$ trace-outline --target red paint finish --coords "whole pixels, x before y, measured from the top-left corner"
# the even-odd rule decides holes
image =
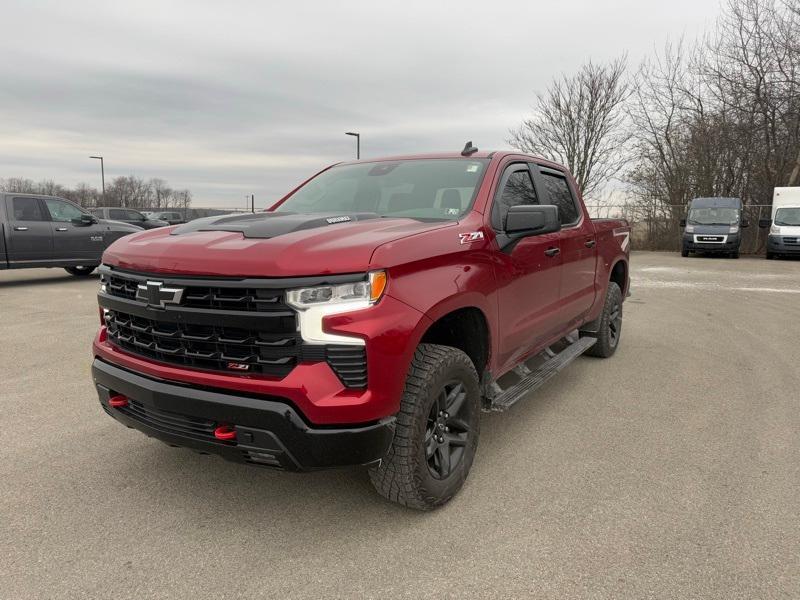
[[[108,344],[103,327],[94,342],[94,354],[102,359],[150,377],[227,391],[279,396],[297,408],[313,424],[353,424],[374,421],[396,413],[413,352],[428,328],[437,320],[456,309],[476,308],[483,314],[489,330],[489,360],[485,368],[496,378],[515,366],[518,362],[599,315],[614,265],[623,263],[623,295],[627,292],[628,226],[624,220],[592,220],[580,198],[580,222],[555,233],[521,239],[509,250],[501,251],[490,219],[492,204],[504,170],[510,163],[531,162],[563,172],[575,191],[573,179],[561,166],[525,155],[499,152],[492,155],[471,211],[458,222],[426,223],[400,218],[361,221],[293,232],[268,239],[247,239],[240,233],[213,231],[170,236],[171,228],[155,229],[121,238],[104,253],[105,264],[140,272],[188,275],[265,277],[285,277],[364,272],[384,268],[388,274],[386,293],[374,307],[328,317],[322,322],[326,332],[360,337],[366,341],[369,388],[363,390],[345,388],[325,362],[300,364],[282,379],[239,373],[219,373],[179,367],[131,356]],[[445,154],[435,158],[462,158],[457,154]],[[488,153],[477,153],[472,158],[488,157]],[[555,257],[545,253],[558,248]],[[417,156],[383,159],[424,158]]]

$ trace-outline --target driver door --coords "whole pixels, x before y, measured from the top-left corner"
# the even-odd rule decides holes
[[[45,198],[44,201],[51,223],[53,234],[54,254],[56,259],[63,260],[80,260],[91,259],[99,261],[104,247],[104,228],[96,222],[90,223],[80,223],[81,216],[89,215],[77,206],[67,201],[53,198]]]
[[[520,358],[548,341],[553,334],[562,328],[560,316],[560,233],[550,233],[522,238],[497,252],[496,267],[498,286],[499,324],[499,364],[505,367],[517,363]],[[507,213],[510,206],[540,204],[540,195],[534,184],[533,170],[537,167],[529,163],[513,163],[506,168],[496,191],[491,214],[492,228],[499,232],[504,230]]]

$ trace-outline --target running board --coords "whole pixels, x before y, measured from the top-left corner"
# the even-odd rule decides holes
[[[596,343],[596,337],[582,337],[572,343],[559,353],[554,354],[535,371],[529,371],[526,367],[527,374],[517,383],[505,389],[494,388],[499,392],[491,401],[489,410],[495,412],[505,411],[529,393],[540,387]],[[521,371],[516,371],[518,375],[523,375]]]

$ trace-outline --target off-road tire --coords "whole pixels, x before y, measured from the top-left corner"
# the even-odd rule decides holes
[[[766,251],[766,259],[769,260],[774,260],[776,257],[777,256],[773,253],[768,251],[767,253]]]
[[[453,347],[421,343],[416,350],[408,373],[397,419],[393,442],[379,466],[371,468],[369,474],[373,487],[385,498],[410,508],[422,510],[430,510],[447,503],[461,488],[469,473],[478,443],[480,418],[480,390],[478,377],[473,363],[465,353]],[[468,412],[466,443],[452,445],[463,449],[449,476],[437,479],[429,464],[426,447],[430,440],[426,435],[430,427],[430,414],[439,407],[434,405],[442,400],[440,394],[454,381],[462,382],[465,394],[460,409]]]
[[[585,334],[596,338],[597,342],[586,351],[586,355],[597,357],[607,358],[614,354],[618,346],[622,330],[622,293],[618,285],[614,282],[609,282],[606,297],[597,332]],[[612,327],[612,323],[616,328],[616,335]]]
[[[684,257],[688,257],[689,255],[689,250],[685,248],[682,248],[681,252],[681,256]]]
[[[65,267],[65,270],[71,275],[78,277],[84,277],[92,274],[97,267],[97,265],[93,265],[89,266]]]
[[[740,253],[737,251],[730,254],[730,258],[735,259],[739,259]]]

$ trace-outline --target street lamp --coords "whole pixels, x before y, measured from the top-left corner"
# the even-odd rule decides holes
[[[91,156],[88,158],[95,159],[100,159],[101,169],[102,192],[102,201],[105,205],[105,195],[104,172],[104,164],[102,156]]]
[[[352,136],[356,137],[357,143],[357,159],[361,160],[360,159],[360,133],[354,132],[346,132],[345,135]]]

